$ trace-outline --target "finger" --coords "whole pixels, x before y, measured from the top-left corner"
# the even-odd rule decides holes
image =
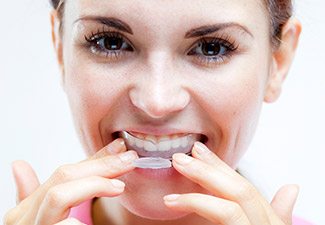
[[[192,153],[193,157],[201,160],[212,166],[218,170],[224,172],[224,173],[234,177],[234,179],[243,180],[245,180],[245,178],[219,158],[216,154],[209,150],[207,146],[200,142],[196,142],[192,150]],[[264,208],[267,212],[267,214],[272,215],[273,211],[269,204],[269,202],[260,195],[258,195],[260,203],[262,204]]]
[[[84,178],[77,180],[75,180],[52,187],[47,193],[40,207],[36,221],[36,224],[40,224],[44,225],[56,223],[68,217],[71,208],[76,206],[87,200],[97,197],[112,197],[116,196],[120,194],[124,191],[125,184],[121,181],[114,179],[108,179],[101,177],[95,176]]]
[[[112,142],[103,148],[95,154],[85,161],[96,159],[110,155],[115,155],[119,153],[125,152],[127,150],[126,147],[124,140],[121,138],[117,138],[119,139],[116,139]]]
[[[230,167],[216,155],[216,154],[209,150],[209,149],[207,146],[200,142],[195,142],[195,143],[192,150],[192,156],[195,158],[199,159],[216,168],[228,174],[232,174],[233,173],[233,169]]]
[[[278,191],[273,199],[271,203],[271,206],[275,212],[285,224],[290,225],[292,224],[292,215],[294,206],[299,193],[299,186],[295,185],[286,185],[281,188]]]
[[[107,178],[113,178],[124,174],[134,169],[132,162],[139,157],[136,152],[130,150],[125,152],[124,152],[117,155],[113,155],[100,158],[93,160],[85,161],[78,163],[74,164],[70,164],[59,167],[49,179],[46,183],[45,188],[48,189],[48,188],[58,184],[78,179],[89,176],[99,176]]]
[[[122,175],[134,169],[132,162],[139,157],[135,151],[128,151],[116,155],[108,156],[101,158],[93,160],[85,161],[73,164],[70,164],[59,167],[43,185],[37,190],[36,194],[35,201],[39,203],[43,201],[44,197],[50,188],[60,184],[79,179],[92,176],[98,176],[106,178],[114,178]]]
[[[34,170],[32,168],[27,162],[23,161],[14,161],[12,164],[12,171],[14,176],[15,184],[16,182],[17,194],[17,204],[19,203],[31,194],[38,188],[40,184],[36,174]]]
[[[64,165],[58,168],[46,183],[45,190],[52,186],[60,183],[77,179],[88,176],[103,176],[109,178],[120,175],[133,169],[132,162],[134,159],[138,158],[137,154],[133,151],[126,151],[125,143],[122,138],[118,138],[106,146],[88,159],[72,164]]]
[[[225,173],[230,175],[234,175],[234,172],[236,172],[235,174],[240,176],[240,174],[217,156],[215,153],[210,150],[209,149],[207,146],[200,142],[195,142],[195,143],[192,150],[192,156],[203,161],[219,170],[224,172]]]
[[[233,171],[231,175],[224,172],[202,161],[186,155],[182,153],[173,154],[173,165],[175,169],[189,179],[203,187],[216,196],[238,203],[242,207],[252,224],[268,224],[269,222],[267,212],[264,205],[261,202],[262,197],[256,189],[249,182],[234,171]]]
[[[247,217],[244,212],[239,205],[233,202],[223,199],[215,197],[208,195],[193,193],[194,194],[171,195],[165,196],[164,199],[166,206],[176,210],[187,212],[194,212],[216,224],[235,225],[251,225]]]
[[[46,197],[45,197],[51,188],[58,185],[67,183],[71,181],[78,180],[84,178],[96,176],[106,178],[114,178],[118,176],[122,175],[134,169],[132,162],[133,160],[139,158],[135,151],[127,151],[117,155],[113,155],[93,160],[86,161],[74,164],[71,164],[59,167],[54,173],[35,193],[35,197],[31,201],[36,206],[31,209],[27,209],[30,211],[29,215],[36,215],[40,206]],[[27,222],[31,218],[26,218]],[[89,183],[90,186],[95,184]]]
[[[57,185],[87,177],[96,176],[107,178],[114,178],[122,175],[134,169],[133,161],[138,158],[137,152],[128,150],[130,151],[123,152],[117,155],[112,155],[101,158],[81,162],[73,164],[70,164],[59,167],[45,183],[37,190],[35,199],[33,200],[35,204],[40,204],[43,200],[48,190]]]
[[[83,223],[74,218],[69,218],[67,219],[53,225],[87,225]]]

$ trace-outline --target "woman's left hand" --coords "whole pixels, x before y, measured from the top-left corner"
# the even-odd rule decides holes
[[[186,212],[193,212],[217,224],[232,225],[292,225],[292,212],[299,190],[298,185],[287,185],[281,188],[277,193],[270,204],[256,189],[254,186],[219,158],[202,143],[197,142],[193,148],[191,157],[181,153],[174,154],[173,159],[173,164],[174,168],[189,179],[205,188],[212,195],[198,193],[180,194],[175,194],[164,196],[165,203],[169,208]]]

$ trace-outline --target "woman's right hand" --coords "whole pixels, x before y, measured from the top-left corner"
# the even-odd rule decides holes
[[[124,174],[134,169],[132,161],[138,157],[135,151],[127,151],[124,143],[122,139],[117,139],[99,151],[89,159],[74,164],[70,164],[59,167],[47,181],[41,186],[34,171],[29,164],[23,161],[17,161],[13,163],[13,171],[17,188],[17,206],[9,211],[5,214],[4,223],[6,225],[54,225],[52,224],[62,225],[83,224],[72,218],[68,218],[69,213],[71,208],[76,206],[85,201],[97,197],[111,197],[120,195],[124,190],[125,184],[121,181],[114,178]]]

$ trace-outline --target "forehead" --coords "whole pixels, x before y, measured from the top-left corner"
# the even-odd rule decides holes
[[[258,37],[262,39],[269,39],[270,28],[269,17],[263,0],[167,0],[66,0],[65,11],[65,29],[70,30],[79,29],[77,25],[82,25],[74,22],[81,18],[89,16],[112,17],[119,19],[128,25],[137,37],[141,36],[146,40],[151,40],[155,39],[161,43],[168,43],[172,37],[175,41],[182,35],[193,28],[207,25],[227,23],[236,23],[246,28],[254,37]]]
[[[251,32],[265,32],[269,25],[268,20],[268,14],[263,0],[171,0],[66,0],[65,11],[66,16],[65,20],[68,26],[81,17],[90,15],[108,17],[115,17],[122,20],[135,29],[144,27],[148,30],[152,30],[155,32],[160,32],[164,29],[168,30],[175,29],[179,30],[182,29],[186,30],[203,24],[236,22],[250,28]]]

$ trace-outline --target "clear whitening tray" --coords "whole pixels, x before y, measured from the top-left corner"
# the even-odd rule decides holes
[[[149,135],[145,138],[140,133],[140,137],[125,131],[121,131],[120,135],[125,141],[127,149],[131,150],[135,150],[138,154],[140,158],[134,161],[133,160],[133,165],[138,168],[151,169],[158,169],[171,168],[172,164],[171,160],[174,153],[181,153],[190,154],[195,141],[200,141],[201,135],[197,134],[193,134],[181,135],[176,137],[170,138],[159,138]]]
[[[172,166],[171,160],[159,157],[142,157],[144,158],[135,159],[137,160],[133,161],[133,165],[138,168],[142,168],[147,169],[145,168],[154,169],[160,169],[173,167]]]

